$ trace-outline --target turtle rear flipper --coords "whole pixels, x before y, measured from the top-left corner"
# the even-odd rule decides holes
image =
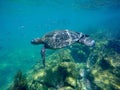
[[[42,63],[43,63],[44,69],[45,67],[45,59],[46,53],[45,55],[46,50],[45,45],[41,50]]]
[[[90,35],[85,35],[83,34],[78,41],[78,43],[81,43],[87,46],[95,46],[95,40],[93,40],[88,36]]]

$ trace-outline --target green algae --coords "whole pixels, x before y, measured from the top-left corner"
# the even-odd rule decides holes
[[[14,82],[13,83],[9,89],[10,90],[28,90],[27,80],[26,77],[21,73],[23,72],[19,70],[15,76],[14,78]]]
[[[37,72],[39,73],[34,73],[36,74],[32,76],[34,76],[32,82],[35,81],[37,83],[40,83],[41,85],[41,87],[39,86],[38,88],[46,88],[47,86],[47,89],[51,88],[58,89],[56,88],[61,88],[65,86],[77,87],[76,86],[76,80],[77,78],[75,73],[76,73],[75,63],[71,62],[62,62],[57,65],[44,69],[43,69],[39,71]],[[30,88],[35,88],[36,86],[36,85],[35,83],[35,86],[33,82],[31,85],[32,87]],[[74,84],[71,84],[72,81],[74,81]],[[69,76],[69,80],[68,78]]]
[[[97,42],[96,47],[91,54],[94,54],[92,59],[90,58],[88,59],[88,63],[87,63],[90,69],[91,73],[94,78],[93,82],[99,87],[102,89],[107,90],[113,90],[120,89],[118,82],[119,82],[118,78],[120,77],[118,73],[119,73],[118,67],[120,66],[120,57],[119,53],[116,52],[108,47],[107,46],[108,42],[107,39],[103,39],[102,41]],[[95,61],[94,63],[90,64],[91,62],[89,61],[90,59]]]

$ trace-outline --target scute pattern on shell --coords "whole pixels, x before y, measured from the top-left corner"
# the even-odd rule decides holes
[[[75,32],[67,30],[63,30],[59,31],[54,31],[49,33],[42,37],[42,38],[44,42],[46,47],[49,48],[60,48],[71,45],[72,44],[76,42],[76,40],[77,42],[79,38],[79,34]]]

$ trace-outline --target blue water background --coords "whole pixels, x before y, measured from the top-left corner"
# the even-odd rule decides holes
[[[55,30],[61,30],[68,29],[72,30],[86,33],[90,34],[98,32],[99,30],[103,30],[105,29],[113,33],[120,30],[119,25],[120,27],[120,1],[114,2],[117,0],[106,0],[111,2],[98,6],[100,5],[92,6],[90,0],[63,0],[65,1],[59,0],[0,0],[0,90],[3,90],[4,87],[10,83],[13,78],[16,71],[20,69],[24,71],[28,71],[39,59],[40,61],[40,54],[39,54],[41,46],[32,46],[30,43],[31,40],[36,37],[40,37],[44,34],[50,31]],[[91,5],[90,9],[88,6]]]

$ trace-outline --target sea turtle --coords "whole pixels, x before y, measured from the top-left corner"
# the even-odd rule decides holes
[[[58,30],[48,33],[41,38],[36,38],[31,41],[31,44],[37,45],[42,44],[44,45],[41,51],[41,55],[43,62],[44,68],[45,66],[45,53],[46,49],[56,49],[68,46],[75,43],[82,43],[86,45],[87,46],[91,46],[95,45],[95,41],[89,38],[89,36],[80,32],[76,32],[69,30],[65,29],[67,30]]]

